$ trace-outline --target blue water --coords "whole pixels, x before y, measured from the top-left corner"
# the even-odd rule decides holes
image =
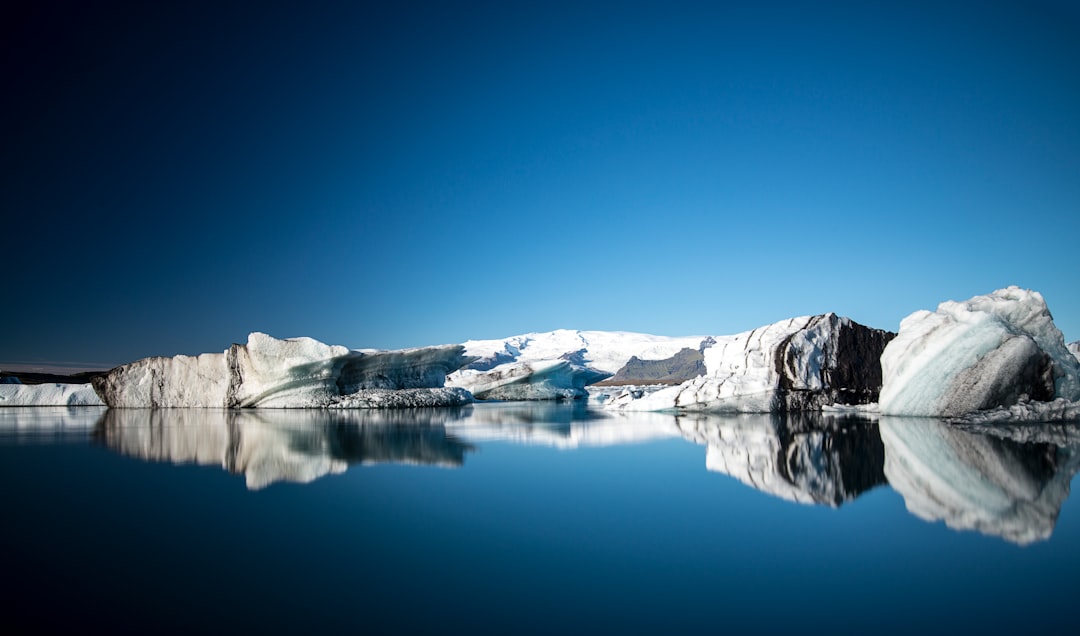
[[[579,405],[478,405],[461,409],[400,412],[395,414],[303,412],[248,413],[79,409],[7,409],[0,413],[0,473],[3,490],[3,614],[6,625],[28,631],[151,630],[282,632],[332,629],[360,633],[667,633],[676,630],[737,633],[903,633],[950,630],[989,633],[1070,629],[1080,563],[1080,510],[1071,498],[1052,509],[1049,535],[1021,546],[990,528],[957,530],[907,512],[905,498],[880,475],[881,438],[873,421],[808,419],[792,423],[765,416],[684,420],[651,414],[613,419]],[[993,470],[997,481],[1035,483],[1041,493],[1072,480],[1071,447],[994,442]],[[783,464],[801,448],[826,478],[850,482],[836,503],[828,480],[812,479],[798,492],[800,473],[776,480],[768,493],[705,464],[710,442],[734,456]],[[778,430],[791,444],[740,448],[744,436]],[[782,491],[820,499],[826,503],[796,503],[775,492]],[[1001,466],[1022,466],[1025,475],[1002,477]],[[841,462],[828,469],[828,453],[842,447]],[[977,501],[956,516],[981,511]],[[885,457],[898,458],[895,447],[885,446]]]

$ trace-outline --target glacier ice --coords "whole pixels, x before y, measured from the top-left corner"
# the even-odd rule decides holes
[[[823,315],[797,317],[731,336],[717,337],[703,352],[707,374],[678,385],[647,394],[628,390],[606,401],[605,408],[635,410],[689,410],[731,412],[772,412],[818,410],[831,404],[868,404],[876,401],[881,381],[879,355],[893,334],[864,326],[832,313]]]
[[[359,351],[325,344],[310,338],[277,339],[262,333],[250,333],[247,345],[234,345],[222,353],[207,353],[196,356],[153,357],[122,365],[93,380],[93,386],[106,404],[115,407],[246,407],[279,408],[364,407],[420,405],[427,406],[460,404],[466,397],[459,391],[442,390],[446,375],[468,362],[460,344],[392,351]],[[409,389],[407,394],[388,396],[389,391]]]
[[[1039,293],[1014,286],[962,302],[948,301],[941,303],[935,312],[918,311],[903,319],[898,336],[890,342],[882,355],[883,382],[879,403],[882,414],[912,416],[955,417],[982,410],[1013,406],[1027,401],[1047,402],[1060,398],[1070,401],[1080,400],[1080,361],[1066,348],[1062,334],[1055,325],[1043,298]]]
[[[46,384],[0,384],[0,407],[9,406],[103,406],[104,402],[99,397],[90,384],[75,384],[50,383]]]
[[[948,527],[959,530],[973,530],[1023,545],[1050,538],[1062,504],[1068,496],[1070,482],[1080,467],[1080,447],[1061,447],[1045,443],[1021,443],[966,431],[938,419],[883,416],[878,423],[885,452],[884,472],[890,484],[904,499],[907,511],[927,521],[943,520]]]
[[[558,330],[550,332],[534,333],[493,340],[471,340],[464,343],[465,354],[476,359],[447,378],[447,385],[469,389],[478,399],[533,400],[579,398],[587,395],[584,387],[618,373],[631,359],[646,360],[661,360],[673,357],[685,348],[698,348],[705,339],[701,336],[681,337],[668,337],[629,332]]]

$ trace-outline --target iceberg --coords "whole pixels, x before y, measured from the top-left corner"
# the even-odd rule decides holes
[[[558,330],[549,332],[525,334],[497,340],[470,340],[463,344],[466,355],[476,359],[447,378],[447,386],[466,388],[479,399],[522,400],[574,399],[588,396],[585,387],[620,373],[632,359],[640,366],[642,361],[659,361],[675,357],[685,348],[700,348],[707,339],[700,336],[682,337],[668,337],[629,332]]]
[[[311,338],[277,339],[262,333],[250,333],[246,346],[235,344],[223,353],[207,353],[196,356],[152,357],[123,365],[93,379],[93,386],[104,403],[112,407],[147,408],[170,407],[233,408],[241,407],[276,408],[374,408],[381,407],[457,405],[472,398],[460,391],[446,391],[443,386],[446,376],[468,362],[459,344],[392,351],[351,350],[339,345],[327,345]],[[398,390],[409,390],[401,395],[390,395]]]
[[[1080,360],[1066,347],[1041,294],[1013,286],[962,302],[948,301],[941,303],[935,312],[923,310],[911,314],[901,322],[899,334],[887,346],[881,357],[883,380],[879,404],[882,415],[957,417],[978,411],[1008,407],[1028,402],[1049,402],[1058,399],[1074,402],[1080,399]]]
[[[717,337],[703,352],[706,374],[678,385],[650,393],[628,390],[606,401],[605,408],[648,411],[673,410],[758,413],[818,410],[830,405],[864,405],[876,402],[881,383],[880,354],[894,334],[864,326],[830,312],[823,315],[797,317],[731,336]]]
[[[1075,341],[1067,345],[1068,350],[1080,361],[1080,341]]]
[[[58,383],[36,384],[10,384],[0,384],[0,407],[9,406],[105,406],[103,402],[90,384],[70,384]]]
[[[1022,443],[962,430],[946,422],[930,418],[905,418],[884,416],[879,420],[879,428],[885,452],[884,472],[891,486],[903,497],[908,511],[927,521],[944,521],[947,527],[958,530],[971,530],[1024,545],[1050,538],[1062,504],[1068,496],[1070,482],[1080,467],[1080,447],[1038,443]]]

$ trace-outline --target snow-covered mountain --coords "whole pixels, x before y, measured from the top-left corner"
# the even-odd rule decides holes
[[[447,386],[465,388],[481,399],[545,399],[585,397],[584,387],[616,374],[632,360],[658,361],[674,357],[685,348],[698,350],[710,339],[701,336],[671,337],[629,332],[557,330],[549,332],[532,333],[493,340],[471,340],[464,343],[465,355],[477,358],[462,369],[447,376]]]

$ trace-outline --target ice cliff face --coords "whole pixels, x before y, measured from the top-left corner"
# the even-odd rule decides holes
[[[698,348],[703,340],[701,336],[674,338],[627,332],[558,330],[550,332],[526,334],[498,340],[475,340],[464,343],[466,355],[477,358],[470,365],[448,377],[446,385],[468,389],[479,399],[526,400],[562,399],[586,397],[584,387],[615,374],[633,358],[640,360],[660,360],[674,356],[683,348]]]
[[[1046,402],[1060,398],[1070,401],[1080,400],[1080,362],[1067,348],[1041,295],[1036,292],[1011,287],[962,302],[947,301],[940,304],[935,312],[917,311],[902,321],[899,334],[885,349],[881,361],[884,376],[879,408],[883,414],[916,416],[955,417],[982,410],[1015,405],[1025,401]]]
[[[1080,341],[1075,341],[1067,345],[1068,350],[1080,361]]]
[[[703,414],[678,417],[678,425],[687,439],[707,446],[706,465],[708,470],[729,475],[756,489],[786,500],[806,504],[818,504],[836,507],[885,482],[883,470],[884,455],[876,425],[872,423],[816,418],[812,420],[800,414],[745,414],[720,418]]]
[[[943,520],[948,527],[959,530],[973,530],[1021,544],[1047,539],[1051,535],[1062,504],[1068,496],[1070,482],[1080,467],[1080,447],[1038,443],[1023,443],[967,432],[940,420],[925,418],[882,417],[878,423],[885,452],[885,474],[891,486],[903,496],[908,511],[927,521]]]
[[[606,408],[637,410],[690,410],[732,412],[776,412],[818,410],[827,405],[850,405],[876,402],[881,382],[880,354],[894,334],[864,326],[833,314],[793,318],[732,336],[718,337],[703,353],[707,374],[673,387],[645,395],[630,390],[607,401]]]
[[[221,354],[208,353],[197,356],[153,357],[123,365],[93,380],[93,386],[103,402],[112,407],[218,407],[307,408],[363,406],[407,406],[411,398],[424,406],[458,404],[469,397],[459,391],[441,390],[447,374],[467,363],[462,346],[452,345],[395,351],[359,351],[324,344],[310,338],[276,339],[261,333],[251,333],[246,345],[234,345]],[[387,392],[408,389],[410,393],[392,396]]]

